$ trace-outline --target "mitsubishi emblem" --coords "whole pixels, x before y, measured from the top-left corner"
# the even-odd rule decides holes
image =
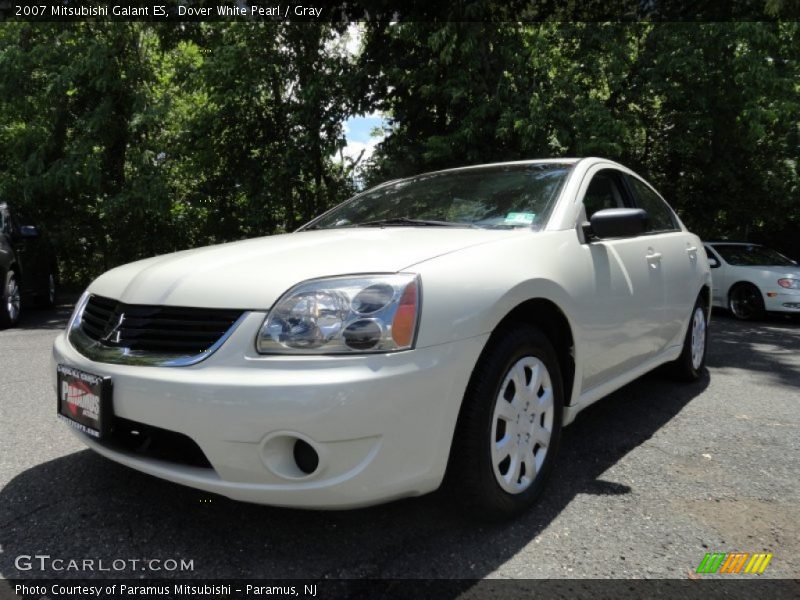
[[[121,330],[125,317],[125,313],[121,313],[118,318],[115,324],[110,328],[107,331],[103,337],[103,341],[114,343],[120,343]]]

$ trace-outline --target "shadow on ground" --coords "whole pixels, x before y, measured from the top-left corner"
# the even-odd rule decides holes
[[[657,372],[636,381],[584,411],[572,426],[566,428],[553,478],[539,503],[527,514],[513,522],[490,525],[469,520],[454,509],[453,501],[441,492],[373,508],[344,512],[317,512],[282,509],[238,503],[146,476],[104,459],[87,450],[41,464],[16,476],[0,492],[0,574],[6,577],[53,577],[53,572],[18,571],[14,564],[17,555],[42,553],[65,558],[193,558],[195,571],[173,576],[321,578],[327,577],[438,578],[479,578],[491,573],[537,536],[579,494],[626,495],[632,488],[603,478],[604,472],[658,431],[709,385],[707,377],[692,385],[673,383]],[[95,574],[120,577],[131,572]],[[64,572],[58,576],[81,576]]]
[[[709,352],[707,361],[710,368],[738,368],[765,374],[773,378],[781,385],[797,386],[800,381],[800,368],[789,359],[800,351],[800,336],[792,334],[800,333],[800,320],[795,316],[770,315],[759,321],[743,322],[735,319],[725,312],[715,311],[711,320],[710,344],[714,351]]]
[[[23,310],[18,323],[13,329],[7,330],[11,332],[18,330],[59,330],[65,328],[74,307],[71,303],[60,304],[52,309],[47,309],[27,308],[23,304]]]

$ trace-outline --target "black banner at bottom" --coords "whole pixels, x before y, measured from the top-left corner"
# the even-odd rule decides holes
[[[800,597],[800,580],[774,580],[730,577],[725,579],[683,580],[559,580],[491,579],[475,580],[453,579],[427,580],[409,579],[387,580],[345,580],[341,579],[321,580],[188,580],[145,579],[135,580],[96,579],[78,579],[0,580],[0,599],[105,600],[127,599],[160,600],[207,598],[250,600],[272,598],[322,599],[392,599],[396,598],[433,599],[461,598],[468,599],[499,598],[551,599],[653,599],[708,600],[712,598],[762,598],[779,599]]]

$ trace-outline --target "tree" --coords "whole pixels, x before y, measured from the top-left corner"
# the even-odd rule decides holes
[[[627,164],[652,180],[693,229],[702,235],[743,237],[800,219],[798,200],[798,126],[800,111],[798,88],[798,23],[722,23],[558,23],[498,24],[374,23],[369,28],[363,67],[370,75],[376,107],[390,115],[389,133],[375,155],[372,180],[458,165],[553,156],[604,156]]]
[[[152,103],[157,59],[156,40],[146,28],[132,23],[109,25],[84,23],[69,27],[13,23],[0,30],[0,109],[3,114],[1,149],[0,193],[30,218],[50,229],[68,273],[84,278],[97,271],[139,256],[165,249],[159,232],[165,194],[157,163],[159,109]],[[143,229],[153,233],[149,239],[138,232]]]
[[[348,85],[352,75],[352,64],[342,47],[337,47],[340,31],[327,25],[263,23],[203,25],[193,44],[197,60],[185,63],[177,74],[183,98],[194,97],[193,110],[186,112],[182,134],[176,137],[175,152],[185,179],[197,178],[196,183],[186,182],[189,202],[206,206],[209,212],[205,232],[208,240],[224,240],[290,230],[343,198],[350,192],[349,180],[331,158],[344,144],[342,122],[351,113],[353,104]]]
[[[53,235],[61,261],[62,280],[83,282],[110,267],[142,257],[195,246],[290,230],[354,192],[353,166],[333,159],[345,145],[342,123],[353,114],[380,110],[389,116],[388,133],[364,172],[367,183],[457,165],[543,157],[602,155],[630,166],[652,181],[693,229],[705,237],[761,238],[782,231],[792,240],[800,220],[800,25],[796,22],[595,23],[513,21],[519,6],[479,2],[457,5],[464,18],[499,17],[483,22],[394,21],[392,14],[378,12],[365,26],[363,50],[357,60],[344,50],[345,24],[264,22],[194,23],[176,26],[138,23],[8,23],[0,29],[0,196]],[[783,16],[785,3],[772,3],[770,9]],[[657,9],[669,15],[670,3],[657,3]]]
[[[359,78],[341,40],[344,24],[200,23],[177,31],[136,23],[50,25],[13,23],[0,31],[0,194],[53,234],[62,264],[62,279],[83,281],[110,267],[139,258],[193,246],[290,230],[348,195],[354,186],[347,168],[332,158],[345,145],[342,123],[361,104]]]

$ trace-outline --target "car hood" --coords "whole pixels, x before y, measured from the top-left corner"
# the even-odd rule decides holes
[[[89,286],[89,292],[131,304],[186,306],[215,308],[267,309],[288,289],[305,280],[322,277],[363,273],[389,273],[399,271],[426,260],[476,245],[494,242],[514,236],[532,234],[529,230],[492,230],[432,227],[389,227],[385,228],[351,228],[299,232],[253,239],[184,251],[143,260],[118,267],[102,275]]]

